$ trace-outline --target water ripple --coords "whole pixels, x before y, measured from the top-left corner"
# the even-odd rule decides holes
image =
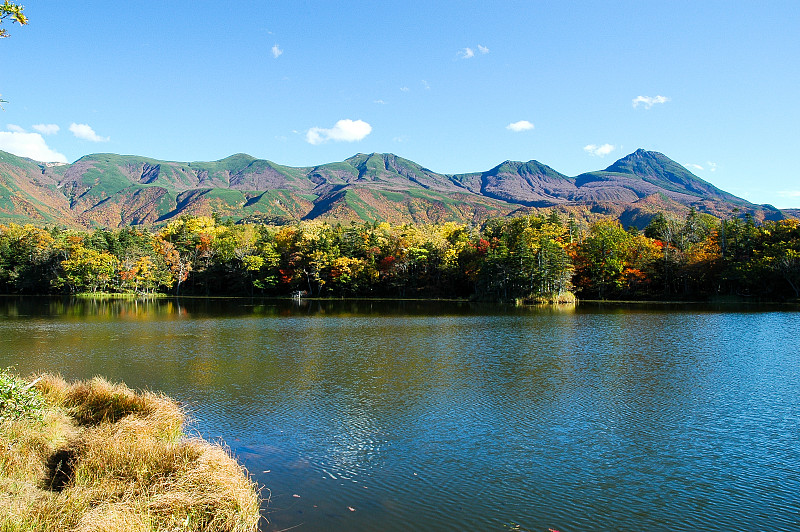
[[[68,379],[101,373],[134,386],[162,390],[188,404],[196,419],[193,429],[210,438],[224,438],[259,481],[270,489],[269,531],[300,525],[307,530],[499,530],[512,521],[532,530],[794,530],[800,519],[800,369],[795,334],[800,328],[799,313],[586,308],[567,313],[520,311],[429,313],[423,311],[361,314],[350,308],[329,314],[265,313],[228,317],[194,313],[180,319],[64,319],[54,317],[0,319],[0,366],[15,364],[23,372],[59,368]]]

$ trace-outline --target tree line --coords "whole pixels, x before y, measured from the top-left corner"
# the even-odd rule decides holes
[[[555,213],[492,219],[480,227],[451,223],[436,225],[418,224],[297,222],[285,225],[235,224],[215,217],[185,216],[155,230],[130,227],[114,230],[81,231],[13,224],[0,225],[0,292],[8,294],[41,294],[110,293],[200,295],[349,297],[449,298],[545,301],[568,299],[573,292],[582,299],[697,299],[726,295],[776,300],[800,298],[800,222],[793,219],[756,224],[751,217],[721,220],[691,210],[682,220],[658,214],[643,231],[623,228],[616,220],[602,220],[589,224]]]

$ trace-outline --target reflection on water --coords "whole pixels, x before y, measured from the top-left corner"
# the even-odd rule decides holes
[[[68,378],[84,378],[99,374],[139,387],[163,391],[190,405],[196,430],[209,438],[223,438],[271,493],[266,530],[318,530],[500,530],[513,521],[531,530],[790,529],[800,521],[800,370],[795,339],[800,313],[782,308],[671,306],[590,306],[520,309],[451,302],[302,301],[228,300],[80,301],[8,298],[0,301],[0,366],[14,365],[21,372],[58,371]]]

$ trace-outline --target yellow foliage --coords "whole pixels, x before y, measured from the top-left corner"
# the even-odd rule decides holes
[[[23,226],[13,223],[6,225],[0,225],[0,235],[3,239],[8,241],[33,253],[43,252],[52,246],[54,240],[50,233],[45,230],[29,224]]]
[[[254,255],[243,256],[242,261],[246,270],[251,271],[256,271],[260,270],[263,266],[265,261],[261,256]]]

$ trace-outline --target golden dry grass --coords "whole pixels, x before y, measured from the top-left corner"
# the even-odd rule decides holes
[[[181,430],[185,418],[181,408],[169,398],[147,392],[137,394],[122,384],[112,384],[100,378],[71,384],[56,376],[46,375],[36,385],[48,404],[43,421],[25,420],[0,425],[0,532],[35,531],[105,531],[110,532],[167,531],[252,532],[258,528],[260,502],[256,486],[245,471],[224,448],[197,438],[187,438]]]
[[[571,292],[567,291],[558,293],[539,294],[524,298],[520,298],[516,300],[517,305],[559,305],[564,304],[569,305],[573,305],[578,302],[577,297]]]

